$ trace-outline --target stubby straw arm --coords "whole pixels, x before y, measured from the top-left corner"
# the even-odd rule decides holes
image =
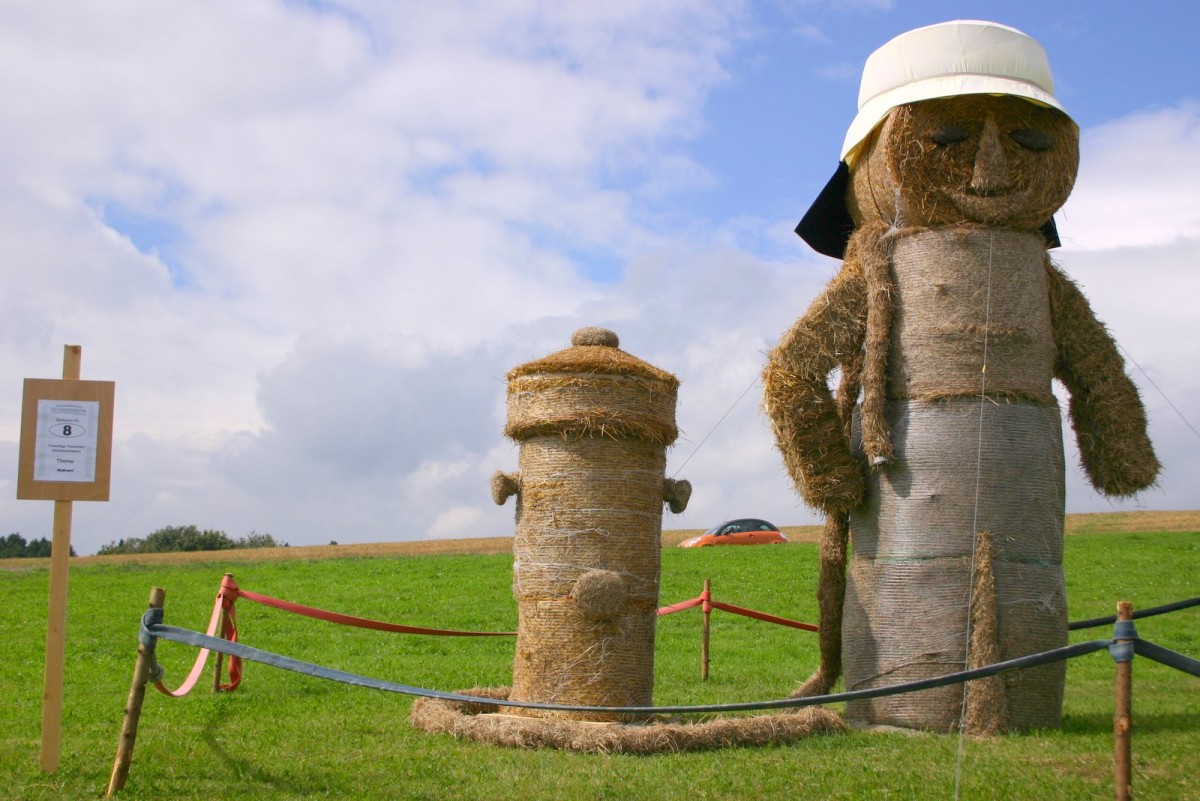
[[[827,381],[835,368],[860,362],[866,328],[867,290],[860,270],[852,259],[847,261],[840,272],[769,354],[764,373],[764,409],[770,421],[786,467],[801,497],[811,506],[827,513],[843,512],[859,504],[864,494],[863,470],[851,452],[849,439]]]

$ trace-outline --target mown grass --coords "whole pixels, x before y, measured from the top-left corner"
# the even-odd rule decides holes
[[[953,798],[956,772],[961,775],[961,799],[1085,799],[1112,797],[1112,662],[1103,652],[1070,663],[1063,729],[966,743],[960,768],[958,737],[865,733],[811,739],[792,746],[644,757],[515,751],[413,730],[407,723],[410,698],[342,686],[249,663],[241,691],[214,696],[202,689],[181,700],[148,694],[130,780],[120,797],[131,799],[579,799],[772,798],[786,795],[825,799]],[[0,573],[0,622],[6,635],[0,670],[0,797],[13,800],[99,798],[106,786],[133,664],[136,626],[152,585],[167,588],[167,623],[203,629],[225,564],[177,565],[100,565],[72,570],[62,761],[58,772],[46,776],[37,769],[47,580],[45,569]],[[247,589],[354,614],[446,628],[511,630],[517,621],[508,554],[455,555],[239,563],[229,568]],[[331,666],[414,685],[447,689],[508,684],[513,640],[414,637],[353,630],[290,616],[242,601],[239,606],[243,642]],[[711,680],[699,682],[699,611],[660,618],[656,665],[656,702],[664,704],[757,700],[782,697],[816,665],[816,636],[714,612]],[[1077,535],[1067,539],[1068,589],[1072,619],[1109,614],[1119,599],[1144,607],[1198,595],[1199,533]],[[816,547],[797,543],[780,547],[664,551],[662,602],[694,598],[709,577],[717,599],[801,620],[815,620]],[[1134,787],[1140,798],[1200,799],[1194,759],[1200,751],[1200,682],[1140,658],[1135,664]],[[1139,621],[1140,635],[1193,657],[1200,656],[1200,609]],[[182,679],[194,653],[164,642],[158,654],[172,685]],[[1100,629],[1073,635],[1073,641],[1109,636]]]

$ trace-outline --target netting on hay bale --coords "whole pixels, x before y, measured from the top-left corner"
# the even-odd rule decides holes
[[[868,475],[865,501],[850,513],[853,546],[843,624],[843,669],[848,690],[936,676],[966,667],[975,532],[988,531],[993,537],[999,657],[1005,659],[1066,645],[1066,604],[1062,566],[1064,467],[1059,410],[1050,392],[1054,353],[1041,240],[1037,234],[951,226],[895,238],[892,254],[894,285],[886,421],[894,451],[892,461]],[[961,686],[850,703],[849,719],[946,731],[956,728],[962,712]],[[1060,663],[1010,675],[1008,726],[1015,728],[1058,726],[1066,667]],[[985,330],[988,352],[987,399],[980,398]]]

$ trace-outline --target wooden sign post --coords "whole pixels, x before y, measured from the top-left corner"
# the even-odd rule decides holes
[[[68,344],[64,349],[63,380],[25,379],[24,386],[17,498],[55,501],[52,538],[40,764],[44,772],[54,772],[58,767],[60,751],[68,575],[73,500],[108,501],[109,495],[113,413],[114,382],[80,381],[81,346]]]

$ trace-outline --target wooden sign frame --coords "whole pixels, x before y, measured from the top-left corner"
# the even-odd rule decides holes
[[[17,490],[17,499],[68,501],[108,501],[110,490],[113,414],[115,383],[110,381],[63,380],[25,378],[24,385]],[[90,481],[62,481],[40,480],[35,476],[35,464],[40,437],[44,443],[51,433],[39,429],[39,403],[44,401],[81,402],[99,403],[96,436],[94,478]]]

